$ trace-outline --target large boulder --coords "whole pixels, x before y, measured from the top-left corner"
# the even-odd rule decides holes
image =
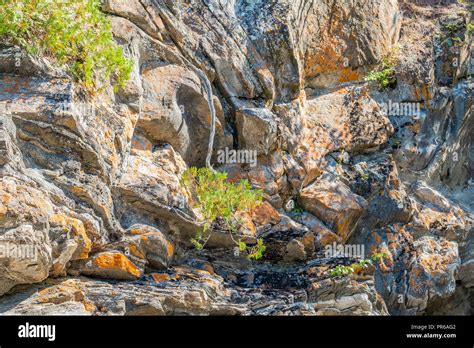
[[[171,146],[167,145],[159,148],[155,152],[136,150],[128,157],[123,174],[117,182],[114,188],[114,193],[118,208],[123,224],[130,226],[140,221],[146,222],[152,226],[156,223],[168,233],[172,233],[176,238],[186,241],[197,232],[199,225],[196,217],[190,206],[190,195],[180,182],[182,173],[186,170],[186,165],[181,157]]]
[[[276,143],[277,131],[277,126],[274,114],[269,109],[259,109],[246,108],[236,111],[236,120],[238,139],[240,148],[255,151],[260,155],[267,154],[272,150],[273,150]]]
[[[314,1],[297,14],[299,20],[304,19],[304,25],[300,26],[301,44],[305,48],[303,65],[306,78],[306,86],[313,88],[324,88],[331,85],[363,80],[364,68],[376,63],[393,48],[398,41],[400,32],[402,17],[397,0],[384,1],[380,0],[373,0],[366,2],[355,0],[348,1],[338,0],[336,1]],[[295,9],[300,9],[295,3]]]
[[[142,72],[143,96],[142,114],[137,124],[137,129],[143,134],[155,145],[166,143],[171,144],[189,165],[203,166],[207,154],[211,125],[211,117],[206,93],[202,81],[197,74],[190,70],[177,65],[168,64],[155,67],[151,66]],[[217,113],[216,126],[215,150],[230,145],[224,133],[224,126],[225,122],[221,104],[218,98],[214,98],[213,102]]]
[[[101,252],[91,257],[82,264],[80,268],[80,273],[89,276],[101,278],[106,278],[124,280],[134,280],[140,278],[144,271],[138,267],[126,256],[119,252]]]
[[[347,278],[341,279],[326,279],[315,282],[310,285],[308,289],[308,300],[312,305],[316,311],[315,315],[388,315],[387,308],[383,300],[375,290],[373,278],[361,279],[362,280]]]
[[[330,173],[326,173],[319,178],[312,184],[306,187],[301,191],[299,199],[304,209],[316,216],[333,229],[337,235],[341,237],[342,241],[346,241],[349,237],[367,205],[365,199],[355,194],[343,183],[339,181]]]
[[[41,281],[48,277],[53,261],[52,248],[48,234],[48,220],[53,211],[53,205],[45,193],[11,177],[2,177],[0,181],[0,225],[1,229],[0,236],[0,246],[1,250],[0,259],[0,294],[5,293],[17,284],[27,284]]]
[[[441,237],[424,236],[415,241],[409,229],[399,224],[395,224],[368,233],[365,244],[370,254],[381,251],[387,255],[378,264],[378,270],[375,275],[377,289],[383,297],[392,315],[417,315],[425,313],[441,303],[449,302],[456,289],[456,273],[460,265],[460,260],[458,250],[458,243],[449,241]]]

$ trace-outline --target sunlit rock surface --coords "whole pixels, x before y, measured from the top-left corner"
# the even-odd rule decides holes
[[[394,0],[200,1],[104,1],[103,10],[110,16],[114,37],[134,64],[131,78],[122,89],[106,88],[100,96],[87,98],[69,76],[46,58],[36,57],[0,42],[0,314],[8,315],[374,315],[473,314],[473,139],[473,43],[466,29],[473,16],[463,4],[435,7]],[[216,233],[205,250],[195,251],[189,242],[199,229],[199,212],[192,208],[193,196],[181,185],[181,174],[191,166],[204,166],[212,126],[205,81],[210,80],[216,123],[212,161],[214,168],[228,172],[230,181],[245,179],[263,191],[265,203],[243,217],[237,235],[252,246],[261,237],[267,248],[261,261],[250,261],[237,250],[229,230]],[[338,246],[363,247],[364,259],[377,252],[387,255],[366,269],[348,276],[330,275],[336,266],[348,266],[360,260],[355,255],[327,253]],[[381,60],[397,51],[399,56],[394,72],[396,83],[385,89],[363,79]],[[227,157],[230,150],[255,151],[254,162]],[[455,45],[448,35],[454,35],[462,41]],[[402,102],[397,110],[386,107]]]

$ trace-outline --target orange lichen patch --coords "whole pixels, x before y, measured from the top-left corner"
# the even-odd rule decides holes
[[[359,72],[348,66],[349,61],[344,54],[344,43],[338,38],[337,33],[341,33],[344,20],[342,18],[346,16],[342,13],[335,13],[331,18],[330,25],[320,30],[321,36],[318,46],[308,51],[305,61],[305,73],[308,78],[316,77],[321,74],[330,73],[339,73],[337,77],[340,83],[359,80],[361,77]]]
[[[314,250],[315,237],[313,233],[309,232],[304,235],[301,241],[303,245],[305,250],[311,252],[311,253],[315,251]]]
[[[12,197],[12,195],[8,193],[2,193],[0,196],[0,203],[3,204],[7,204],[11,201]]]
[[[392,253],[390,251],[387,247],[383,247],[379,248],[372,246],[371,248],[370,255],[372,255],[375,253],[382,253],[386,255],[376,262],[379,266],[379,267],[382,272],[386,272],[390,271],[391,267],[393,267],[394,262]]]
[[[48,287],[38,291],[38,296],[37,303],[47,303],[60,304],[65,302],[74,301],[82,301],[84,298],[84,294],[83,290],[76,287],[67,285],[60,284],[50,287]]]
[[[88,300],[83,300],[82,303],[84,305],[84,309],[89,312],[95,312],[97,308],[96,307],[93,303]]]
[[[12,196],[11,195],[7,193],[4,193],[0,195],[0,217],[3,217],[8,212],[8,208],[7,206],[11,200]]]
[[[37,291],[38,295],[43,296],[51,293],[56,289],[53,287],[48,287],[50,288],[45,288]]]
[[[69,225],[67,221],[68,219],[69,218],[61,214],[54,214],[50,216],[49,221],[52,226],[52,227],[57,226],[61,226],[63,227],[65,232],[67,232],[70,230],[66,227],[69,227]]]
[[[352,91],[347,87],[340,87],[333,89],[333,90],[335,94],[346,95],[350,93]]]
[[[134,137],[132,140],[132,147],[134,150],[147,151],[151,151],[152,149],[152,143],[145,138],[138,138]]]
[[[321,165],[320,160],[321,160],[323,156],[321,152],[317,151],[313,153],[314,157],[313,157],[307,161],[303,161],[303,166],[306,174],[305,177],[304,184],[306,184],[322,175],[323,171],[321,168]]]
[[[71,232],[71,236],[78,242],[79,246],[74,257],[74,259],[78,260],[83,259],[87,259],[92,246],[92,242],[87,235],[83,222],[80,220],[69,217],[62,214],[54,214],[50,216],[49,221],[52,226],[61,226],[65,232]]]
[[[80,196],[87,195],[87,191],[86,190],[82,188],[77,186],[74,186],[71,188],[71,192],[78,196]]]
[[[324,247],[324,246],[333,244],[334,243],[339,243],[341,242],[341,238],[337,235],[329,230],[325,229],[319,232],[318,237],[319,244]]]
[[[342,83],[356,81],[361,79],[361,76],[358,70],[353,70],[353,69],[349,67],[346,67],[342,69],[339,75],[339,82]]]
[[[318,75],[322,73],[338,71],[342,68],[344,63],[342,55],[337,49],[337,44],[333,38],[328,40],[323,40],[321,45],[317,49],[315,55],[311,55],[307,57],[306,62],[306,67],[305,71],[307,77],[313,77]]]
[[[142,229],[132,229],[128,231],[130,232],[128,233],[135,234],[133,235],[141,234]]]
[[[130,234],[137,235],[144,235],[156,233],[156,229],[150,226],[139,226],[134,228],[133,228],[128,231]]]
[[[151,274],[151,275],[154,281],[157,283],[165,282],[173,280],[173,278],[169,275],[165,273],[162,274],[156,273]]]
[[[446,270],[449,259],[442,255],[434,254],[431,254],[427,255],[421,255],[420,257],[419,264],[428,272],[432,274],[440,273],[444,273]]]
[[[256,184],[260,187],[265,187],[265,186],[267,183],[268,179],[265,174],[266,174],[264,170],[253,170],[248,173],[248,180],[251,182]]]
[[[372,232],[371,235],[374,241],[374,246],[371,246],[371,248],[370,252],[373,253],[377,252],[377,248],[376,246],[380,245],[382,243],[382,239],[380,235],[378,233],[374,232]]]
[[[253,221],[258,225],[274,224],[278,224],[281,220],[281,216],[271,204],[266,201],[253,209],[252,214]]]
[[[419,85],[415,86],[415,96],[417,100],[421,100],[425,101],[425,103],[429,105],[430,101],[431,101],[432,97],[431,91],[429,86],[425,84],[421,84],[423,85]]]
[[[337,188],[317,187],[311,187],[303,190],[300,197],[303,205],[311,212],[324,221],[333,225],[335,233],[345,241],[351,230],[353,224],[362,213],[365,201],[348,190],[340,192]]]
[[[136,122],[138,121],[138,113],[136,114],[132,113],[129,117],[129,120],[126,121],[124,129],[122,134],[127,142],[129,142],[132,140],[135,129]]]
[[[393,261],[392,261],[389,263],[383,260],[379,262],[379,267],[382,273],[383,272],[389,272],[393,264]]]
[[[216,279],[207,277],[205,277],[200,281],[204,284],[207,284],[214,288],[217,288],[219,285],[218,281]]]
[[[387,233],[387,240],[389,243],[393,243],[397,244],[398,242],[397,234],[395,233]]]
[[[177,266],[173,269],[177,272],[176,277],[188,277],[192,279],[198,280],[201,279],[202,274],[203,275],[209,275],[209,272],[206,270],[190,267],[188,266]]]
[[[358,206],[352,207],[354,206],[348,206],[345,210],[338,212],[337,217],[333,221],[335,220],[334,226],[337,233],[344,241],[347,237],[347,236],[351,229],[353,223],[362,213],[362,209]]]
[[[112,217],[109,210],[107,206],[102,204],[97,204],[97,208],[104,217],[108,220],[112,220]]]
[[[174,245],[173,247],[172,243],[168,242],[167,245],[167,256],[171,258],[174,254]]]
[[[107,157],[107,162],[111,164],[113,168],[116,168],[119,162],[119,161],[118,157],[114,154],[112,154]]]
[[[59,284],[58,285],[57,280],[49,279],[44,283],[52,285],[37,291],[37,303],[45,304],[46,303],[59,304],[67,302],[79,302],[83,304],[86,311],[90,312],[94,312],[96,309],[95,305],[91,302],[85,297],[84,289],[79,282],[77,282],[74,280],[70,280],[64,281]]]
[[[402,195],[400,191],[396,190],[392,190],[388,191],[388,196],[394,200],[402,200]]]
[[[444,213],[446,212],[440,212],[429,208],[425,208],[417,214],[417,217],[419,222],[417,227],[421,227],[425,229],[436,228],[442,226],[461,227],[462,222],[454,213],[450,212]]]
[[[207,264],[203,265],[203,270],[205,270],[207,272],[212,275],[215,274],[214,268],[213,268],[211,264]]]
[[[15,209],[12,211],[13,215],[21,215],[25,217],[28,215],[28,219],[46,218],[52,211],[52,206],[47,195],[43,192],[28,186],[21,185],[21,181],[12,178],[6,177],[1,178],[0,185],[0,210],[1,211],[0,216],[3,220],[3,214],[7,215],[10,211],[10,205],[14,202]]]
[[[209,272],[207,270],[201,269],[194,269],[193,268],[192,273],[187,273],[186,275],[191,278],[196,279],[201,279],[195,276],[204,275],[209,275]]]
[[[144,259],[145,257],[145,256],[144,252],[140,250],[140,248],[136,245],[132,243],[129,246],[130,252],[132,255],[141,259]]]
[[[264,76],[267,78],[273,78],[273,76],[271,72],[268,67],[269,66],[263,65],[262,66],[257,68],[256,71],[259,75]]]
[[[97,256],[93,261],[94,266],[99,267],[97,268],[108,270],[125,272],[136,277],[140,277],[141,273],[140,269],[136,266],[124,255],[120,253],[104,253]]]
[[[75,117],[65,117],[57,122],[58,125],[61,125],[66,127],[72,130],[76,130],[77,128],[77,124],[75,119],[73,118]]]

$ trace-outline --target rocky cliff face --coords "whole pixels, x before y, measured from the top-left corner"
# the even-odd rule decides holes
[[[471,79],[474,69],[470,6],[454,3],[443,6],[419,5],[410,0],[294,0],[209,0],[187,1],[149,0],[109,0],[102,6],[112,21],[114,36],[135,64],[131,78],[122,90],[107,89],[98,97],[86,97],[61,68],[6,44],[0,47],[0,309],[2,314],[165,315],[183,314],[340,315],[472,314],[474,261],[472,231],[474,163],[472,148],[474,85]],[[227,171],[231,179],[247,178],[254,186],[263,189],[266,202],[248,216],[240,232],[250,244],[263,237],[267,248],[263,261],[250,261],[236,254],[228,232],[215,233],[206,250],[194,251],[188,242],[198,228],[188,193],[179,180],[186,167],[205,165],[211,122],[209,98],[216,109],[213,167]],[[366,255],[382,251],[387,257],[357,274],[331,278],[330,269],[355,262],[353,255],[327,255],[328,245],[363,246]],[[399,58],[394,71],[396,82],[383,90],[363,77],[396,50]],[[257,151],[256,163],[235,163],[218,159],[219,149]],[[205,88],[211,82],[211,99]]]

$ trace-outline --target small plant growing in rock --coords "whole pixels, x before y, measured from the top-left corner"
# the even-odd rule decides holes
[[[339,265],[334,268],[330,270],[330,276],[334,278],[334,277],[338,277],[347,276],[353,274],[357,274],[368,268],[370,266],[375,262],[377,262],[384,258],[388,257],[388,253],[375,253],[368,259],[363,259],[358,262],[352,264],[348,266],[344,265]]]
[[[341,165],[347,162],[348,158],[349,158],[349,154],[343,149],[341,149],[340,154],[337,158],[337,160],[336,162]]]
[[[392,51],[383,58],[382,59],[376,68],[368,73],[365,78],[365,81],[372,82],[377,82],[380,89],[385,89],[392,86],[396,83],[395,70],[395,66],[397,61],[397,57],[399,48],[395,47]]]
[[[291,213],[296,214],[300,214],[304,213],[304,209],[295,202],[293,207],[291,210]]]
[[[466,32],[467,36],[470,36],[474,31],[474,21],[472,21],[468,23],[466,27]]]
[[[386,61],[382,61],[379,67],[374,70],[369,72],[365,78],[365,81],[374,81],[378,83],[380,88],[383,89],[387,88],[395,83],[396,79],[394,76],[394,66]]]
[[[305,211],[300,207],[295,207],[292,211],[292,213],[299,214],[301,214]]]
[[[222,222],[227,230],[229,230],[232,238],[236,244],[240,251],[248,250],[248,257],[254,259],[260,259],[263,255],[265,248],[262,240],[258,238],[256,246],[249,247],[242,241],[235,241],[232,236],[238,229],[241,222],[236,216],[237,213],[250,211],[261,204],[263,195],[261,190],[253,189],[247,180],[242,180],[236,183],[232,183],[227,180],[227,173],[214,171],[207,168],[197,168],[193,167],[184,172],[181,180],[184,186],[195,196],[196,200],[193,207],[198,209],[204,218],[203,227],[191,241],[195,248],[199,250],[203,249],[212,234],[213,225],[218,222]]]
[[[389,255],[387,253],[383,252],[379,252],[377,253],[373,253],[371,257],[371,259],[373,262],[377,262],[383,259],[388,257]]]
[[[474,29],[473,21],[466,24],[462,23],[445,23],[441,25],[444,32],[440,35],[441,45],[446,43],[449,47],[456,46],[462,46],[465,40],[469,40],[468,39]],[[465,30],[464,40],[459,35]]]
[[[361,177],[362,180],[366,182],[367,181],[370,179],[370,172],[366,171],[362,173],[360,177]]]
[[[248,257],[249,259],[253,259],[258,260],[262,258],[264,253],[266,249],[266,247],[264,244],[262,239],[258,239],[257,242],[257,244],[250,248],[249,254]]]
[[[353,273],[353,271],[352,266],[339,265],[330,271],[330,276],[333,277],[340,277],[349,275]]]
[[[132,68],[132,63],[124,57],[122,48],[113,39],[111,24],[105,14],[100,11],[101,0],[3,0],[0,9],[0,40],[23,47],[30,54],[47,56],[54,59],[57,63],[67,67],[68,71],[90,92],[96,92],[112,76],[115,80],[115,88],[122,87],[129,78]]]

